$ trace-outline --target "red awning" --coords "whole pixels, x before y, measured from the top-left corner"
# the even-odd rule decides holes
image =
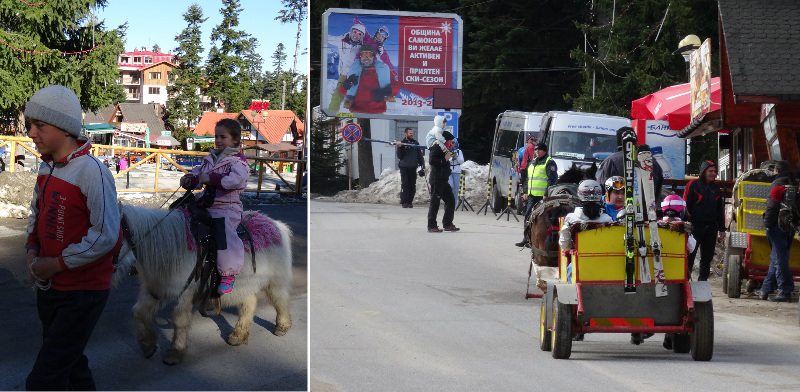
[[[667,120],[671,129],[676,130],[681,130],[688,126],[691,122],[690,83],[686,83],[668,87],[646,96],[633,101],[631,107],[631,119],[657,120]],[[720,81],[719,77],[711,78],[711,106],[709,111],[719,110],[721,101],[720,88]]]

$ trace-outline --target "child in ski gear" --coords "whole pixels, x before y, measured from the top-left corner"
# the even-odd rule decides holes
[[[37,280],[37,303],[38,315],[43,327],[42,345],[25,385],[28,390],[46,390],[57,389],[92,390],[96,388],[84,351],[108,298],[113,268],[112,262],[122,243],[115,184],[110,170],[91,154],[91,145],[81,133],[82,112],[78,98],[70,89],[57,85],[50,85],[36,92],[24,108],[25,126],[42,158],[33,195],[27,229],[26,260],[31,277]]]
[[[787,165],[777,165],[778,177],[772,184],[769,197],[764,215],[764,224],[767,236],[771,246],[770,262],[766,278],[764,280],[761,288],[757,294],[762,299],[767,299],[768,295],[773,291],[773,287],[777,287],[778,293],[769,300],[776,302],[783,302],[788,301],[794,288],[794,284],[791,272],[789,268],[789,250],[795,233],[792,222],[781,222],[781,219],[792,219],[792,215],[797,213],[797,188],[789,173]],[[785,209],[789,213],[781,218],[781,209]]]
[[[686,202],[677,194],[672,194],[665,197],[661,204],[662,216],[661,222],[680,222],[684,220]],[[695,239],[692,234],[688,234],[687,239],[687,246],[686,248],[688,253],[694,252],[697,244]]]
[[[686,211],[688,215],[688,220],[692,223],[694,236],[701,251],[701,256],[698,281],[705,281],[709,278],[711,261],[714,257],[716,240],[723,240],[725,235],[724,216],[724,199],[720,188],[715,182],[717,175],[717,166],[713,161],[707,160],[700,164],[701,173],[699,178],[688,183],[685,189],[683,198],[686,203]],[[688,263],[690,273],[694,265],[697,249],[689,254]]]
[[[448,152],[448,151],[445,145],[445,139],[443,135],[445,122],[445,117],[438,115],[434,117],[434,127],[427,133],[426,138],[426,147],[430,150],[434,145],[438,145],[443,151]]]
[[[567,214],[559,232],[559,245],[562,250],[574,249],[572,238],[571,227],[574,223],[582,222],[603,223],[610,223],[614,220],[603,210],[603,192],[602,188],[598,182],[594,180],[582,180],[577,189],[578,197],[581,202],[581,206],[576,207],[572,213]]]
[[[435,233],[446,231],[459,231],[460,229],[453,224],[455,202],[452,191],[448,183],[450,172],[450,166],[449,162],[450,154],[447,146],[441,147],[437,144],[435,144],[429,151],[429,163],[431,167],[430,179],[431,193],[431,199],[428,214],[428,232]],[[445,205],[445,210],[442,221],[443,225],[443,230],[438,227],[437,222],[437,218],[440,200],[444,201]],[[449,132],[444,130],[443,135],[446,141],[451,141],[455,137]]]
[[[463,154],[457,139],[453,139],[452,152],[452,156],[450,160],[451,173],[448,181],[450,185],[456,200],[458,199],[461,171],[461,165],[465,162]]]
[[[244,249],[243,244],[236,231],[242,217],[243,207],[240,196],[246,187],[249,171],[246,159],[240,150],[241,125],[233,119],[223,119],[216,124],[215,135],[215,148],[203,160],[202,164],[181,179],[181,186],[187,189],[193,189],[200,184],[207,185],[200,199],[213,197],[213,203],[208,209],[211,218],[223,218],[225,227],[225,246],[221,247],[218,240],[217,255],[217,268],[222,278],[218,290],[220,294],[227,294],[233,290],[235,278],[240,272],[244,262]]]
[[[612,176],[607,179],[605,183],[605,188],[606,190],[604,207],[607,214],[616,222],[619,218],[620,211],[624,211],[625,205],[625,181],[623,177],[619,176]]]

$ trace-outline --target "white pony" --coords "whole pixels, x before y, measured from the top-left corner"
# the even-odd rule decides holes
[[[187,339],[192,317],[193,298],[199,286],[194,280],[184,291],[187,280],[194,270],[197,260],[197,246],[192,238],[186,213],[180,210],[151,209],[120,204],[120,213],[127,222],[131,235],[130,241],[124,240],[114,281],[121,279],[132,266],[136,267],[140,283],[138,299],[133,308],[137,341],[147,359],[156,352],[158,337],[154,323],[154,317],[161,301],[177,301],[173,315],[174,333],[170,349],[164,354],[163,361],[167,364],[176,364],[181,361],[188,344]],[[250,231],[255,247],[256,272],[254,274],[249,243],[245,242],[245,262],[232,292],[221,297],[221,307],[239,306],[239,319],[226,341],[233,346],[247,343],[257,301],[257,294],[263,291],[277,312],[274,335],[283,336],[291,326],[289,302],[292,273],[291,230],[284,223],[272,220],[261,214],[253,211],[245,211],[242,222]]]

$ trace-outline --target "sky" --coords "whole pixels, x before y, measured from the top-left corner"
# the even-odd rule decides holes
[[[206,57],[211,46],[210,37],[211,31],[222,19],[219,11],[222,7],[221,0],[109,0],[107,7],[97,11],[97,18],[105,21],[106,29],[112,29],[128,21],[125,49],[129,51],[144,46],[149,50],[157,43],[163,52],[172,52],[178,46],[174,38],[187,25],[182,16],[193,2],[199,4],[208,20],[202,24],[203,48],[203,57]],[[281,0],[240,0],[242,11],[239,16],[239,28],[257,39],[259,43],[258,52],[264,60],[262,70],[273,70],[271,57],[280,42],[284,44],[287,57],[285,69],[292,68],[297,23],[283,24],[274,19],[282,7]],[[297,73],[308,73],[308,19],[303,21],[297,67]]]

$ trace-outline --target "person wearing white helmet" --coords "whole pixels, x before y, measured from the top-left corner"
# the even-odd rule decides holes
[[[602,188],[598,182],[594,180],[582,180],[577,189],[578,197],[581,202],[581,206],[576,207],[572,213],[567,214],[559,232],[559,245],[562,251],[575,249],[572,239],[571,226],[577,222],[610,223],[614,220],[607,214],[603,208],[604,193]]]

